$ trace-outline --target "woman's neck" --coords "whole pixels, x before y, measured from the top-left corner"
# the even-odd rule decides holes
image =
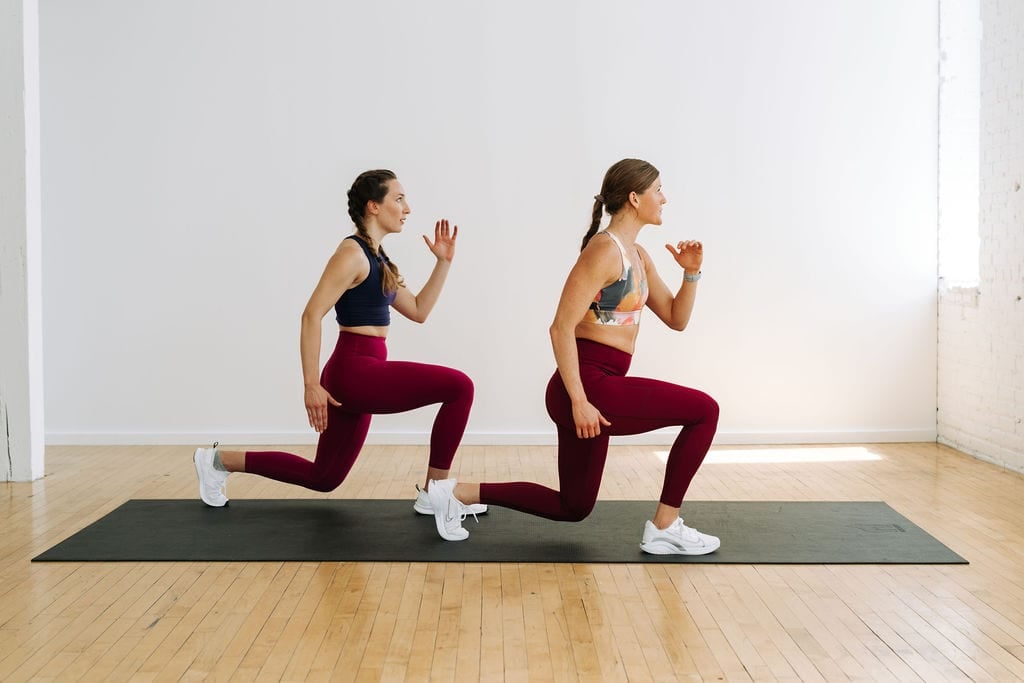
[[[364,227],[363,235],[371,240],[371,248],[378,249],[381,247],[383,238],[388,234],[376,224],[369,224]]]
[[[626,217],[620,218],[613,216],[605,232],[611,232],[624,243],[633,244],[643,226],[643,225],[631,217]]]

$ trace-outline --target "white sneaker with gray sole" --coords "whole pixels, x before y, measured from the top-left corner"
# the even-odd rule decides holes
[[[223,507],[229,500],[225,493],[224,488],[229,472],[216,469],[212,464],[217,450],[215,443],[213,448],[197,448],[194,453],[194,461],[199,483],[200,498],[208,505],[214,507]]]
[[[457,480],[451,479],[438,481],[431,479],[427,492],[433,512],[438,533],[446,541],[459,541],[467,539],[470,533],[462,527],[462,522],[470,513],[467,507],[454,497],[454,490]]]
[[[718,537],[702,533],[684,524],[682,518],[677,518],[667,529],[659,530],[649,519],[645,524],[642,542],[640,546],[643,551],[650,554],[663,555],[675,554],[684,555],[702,555],[711,553],[718,549],[721,543]]]
[[[424,515],[433,515],[434,513],[427,490],[422,489],[416,484],[417,496],[413,508],[416,513]],[[464,505],[468,513],[475,515],[487,513],[487,504],[474,504]]]

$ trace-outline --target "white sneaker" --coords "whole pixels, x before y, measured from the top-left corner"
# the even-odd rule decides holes
[[[452,479],[438,481],[430,480],[427,493],[434,516],[437,529],[439,534],[444,540],[453,541],[465,540],[469,536],[469,532],[463,528],[461,523],[470,513],[467,507],[455,498],[454,491],[456,480]]]
[[[640,546],[643,551],[650,554],[665,555],[670,554],[693,555],[702,555],[710,553],[720,548],[720,539],[714,536],[702,533],[685,525],[682,518],[677,518],[667,529],[659,530],[649,519],[645,525],[642,542]]]
[[[418,514],[427,515],[433,515],[434,513],[427,491],[420,488],[417,483],[416,488],[418,493],[413,508]],[[487,505],[478,503],[474,504],[464,505],[468,513],[475,515],[487,513]]]
[[[196,448],[194,455],[194,462],[199,481],[200,498],[208,505],[214,507],[222,507],[229,501],[223,490],[230,472],[214,469],[213,462],[217,444],[215,443],[213,448]]]

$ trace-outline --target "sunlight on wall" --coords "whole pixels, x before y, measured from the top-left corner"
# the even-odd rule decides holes
[[[882,460],[880,456],[861,446],[840,446],[810,447],[801,447],[756,448],[746,449],[715,449],[709,452],[703,464],[762,464],[873,461]],[[667,462],[668,450],[653,451],[655,456],[664,463]]]
[[[940,4],[940,56],[938,180],[939,227],[938,256],[939,275],[945,287],[977,287],[979,279],[979,253],[980,247],[979,224],[980,160],[981,34],[980,3],[976,0],[943,0]]]

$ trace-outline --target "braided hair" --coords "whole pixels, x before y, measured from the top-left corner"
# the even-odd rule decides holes
[[[382,268],[382,288],[385,295],[396,291],[400,287],[405,287],[404,281],[396,265],[389,260],[381,245],[376,244],[367,231],[364,223],[367,201],[382,202],[388,193],[390,181],[398,179],[394,172],[384,169],[364,171],[356,178],[348,192],[348,213],[356,228],[357,235],[377,256]]]

